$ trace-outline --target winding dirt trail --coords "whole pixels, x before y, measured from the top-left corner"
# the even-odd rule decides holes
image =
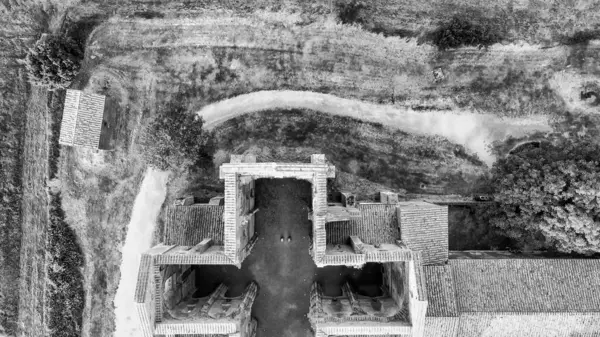
[[[478,155],[486,164],[491,165],[496,159],[487,149],[488,144],[497,140],[502,140],[509,136],[520,137],[538,131],[551,132],[547,116],[530,117],[526,119],[503,119],[491,114],[478,114],[467,111],[456,110],[451,112],[429,111],[415,111],[411,109],[399,108],[387,105],[381,105],[343,98],[327,94],[303,91],[282,91],[259,91],[239,96],[208,105],[196,113],[205,119],[205,128],[211,129],[228,120],[247,113],[273,109],[290,108],[309,109],[335,115],[350,117],[369,122],[375,122],[410,133],[432,136],[442,136],[465,147]]]
[[[140,190],[135,200],[125,242],[122,251],[121,278],[114,302],[115,307],[116,329],[114,336],[118,337],[141,336],[142,334],[138,327],[138,320],[133,300],[140,260],[140,255],[150,247],[156,221],[161,207],[166,197],[168,172],[159,171],[148,169],[141,185]]]

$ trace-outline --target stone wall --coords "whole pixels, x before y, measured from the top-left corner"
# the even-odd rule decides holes
[[[327,175],[320,173],[315,173],[313,178],[312,195],[313,210],[312,208],[313,217],[312,221],[313,225],[313,240],[314,258],[317,266],[324,266],[323,262],[321,262],[325,254],[326,246],[326,224],[327,202]]]
[[[225,202],[223,219],[224,217],[224,244],[225,254],[231,261],[238,261],[237,256],[237,250],[238,248],[236,244],[237,238],[237,193],[239,181],[237,173],[229,173],[224,176],[225,184],[225,189],[224,194]]]
[[[247,231],[245,236],[240,231],[240,217],[248,211],[254,208],[254,201],[245,197],[254,187],[253,180],[260,178],[294,178],[312,181],[313,187],[313,215],[312,236],[313,258],[318,266],[323,266],[322,260],[326,249],[326,236],[325,227],[327,211],[327,178],[335,177],[335,168],[326,163],[325,156],[321,154],[311,155],[311,163],[256,163],[255,156],[232,156],[231,162],[220,166],[220,178],[225,180],[224,241],[225,255],[235,263],[240,266],[243,258],[241,254],[251,237]],[[253,216],[249,225],[253,227]],[[254,231],[249,227],[250,232]]]
[[[399,307],[405,307],[407,304],[407,285],[408,280],[406,276],[407,262],[391,262],[383,264],[384,273],[383,278],[383,285]]]
[[[251,214],[255,207],[255,199],[254,195],[255,189],[255,181],[250,177],[242,177],[238,177],[237,202],[236,206],[237,210],[236,218],[237,230],[237,238],[238,256],[242,255],[240,251],[244,249],[254,235],[254,214]]]
[[[409,316],[413,329],[412,337],[423,337],[426,313],[427,309],[427,298],[426,285],[422,266],[421,255],[416,251],[413,255],[413,260],[407,263],[408,295]]]
[[[414,251],[421,251],[424,265],[437,264],[445,263],[448,259],[448,210],[447,206],[441,206],[423,202],[399,202],[397,210],[397,214],[400,230],[401,241]]]
[[[196,265],[205,264],[218,265],[222,264],[227,265],[236,264],[235,261],[230,260],[225,254],[223,246],[212,246],[205,251],[199,250],[195,250],[193,246],[173,246],[165,246],[167,249],[161,253],[154,256],[154,264],[165,265]]]
[[[574,336],[589,337],[596,337],[600,328],[600,313],[595,312],[585,313],[521,313],[499,312],[483,312],[479,313],[462,313],[456,317],[426,317],[425,337],[481,337],[485,336],[508,337],[520,336],[527,337],[570,337]]]
[[[158,245],[152,248],[142,255],[139,268],[136,288],[134,294],[134,304],[139,318],[143,336],[148,337],[153,336],[153,329],[156,318],[160,319],[160,309],[157,316],[157,307],[162,305],[161,297],[156,295],[157,286],[162,286],[157,281],[157,266],[154,262],[155,257],[170,249],[169,246]]]

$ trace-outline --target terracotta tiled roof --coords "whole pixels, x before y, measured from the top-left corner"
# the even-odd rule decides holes
[[[583,311],[600,311],[600,260],[582,259],[492,259],[488,260],[450,260],[456,290],[458,310],[468,312],[560,312]]]
[[[424,267],[427,283],[427,290],[429,298],[428,316],[454,316],[461,313],[478,312],[548,313],[557,312],[600,312],[600,260],[582,259],[492,259],[472,260],[450,260],[448,265]]]
[[[97,149],[99,145],[105,102],[105,96],[81,92],[82,91],[68,89],[66,94],[60,132],[59,143],[65,145],[87,147]]]
[[[224,227],[223,216],[224,206],[201,204],[186,206],[167,206],[165,213],[165,225],[163,243],[167,245],[174,245],[193,246],[200,242],[205,238],[211,238],[215,245],[223,245]]]
[[[425,275],[428,298],[427,316],[456,316],[458,315],[452,271],[450,265],[443,265],[439,266],[424,266],[423,269]]]
[[[561,337],[595,337],[599,335],[600,327],[600,313],[480,313],[465,313],[461,315],[455,335],[439,335],[441,336],[464,337],[480,337],[484,336],[505,337],[521,336],[526,337],[546,336]]]
[[[361,211],[361,218],[342,222],[331,222],[326,224],[327,238],[327,242],[334,244],[342,244],[347,242],[350,236],[358,236],[365,244],[388,243],[395,243],[399,236],[398,226],[396,212],[396,205],[392,204],[360,204],[356,207]]]
[[[458,317],[427,317],[425,321],[425,337],[481,337],[485,336],[504,337],[522,336],[527,337],[544,337],[548,336],[559,337],[597,337],[600,330],[600,313],[481,313],[463,313]]]
[[[348,336],[350,335],[331,335],[327,337],[380,337],[378,336],[385,337],[408,337],[405,335],[354,335]]]
[[[194,334],[196,335],[175,335],[175,337],[229,337],[229,335],[207,335],[201,334],[203,335]]]
[[[459,325],[460,317],[426,317],[425,320],[424,337],[457,337],[458,325]]]
[[[441,206],[419,201],[398,202],[398,212],[401,240],[409,248],[414,251],[421,251],[424,265],[440,264],[445,263],[448,259],[448,210],[447,206]]]

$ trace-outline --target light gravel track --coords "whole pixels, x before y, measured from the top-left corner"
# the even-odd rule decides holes
[[[410,133],[431,136],[443,136],[451,141],[462,145],[480,157],[486,164],[490,165],[495,161],[495,157],[489,151],[487,146],[494,141],[504,139],[509,136],[520,137],[539,131],[548,132],[552,130],[546,116],[540,116],[516,119],[503,119],[491,114],[480,114],[458,110],[450,112],[430,111],[418,111],[386,105],[381,105],[337,97],[333,95],[302,91],[259,91],[248,94],[242,95],[205,106],[197,114],[205,119],[205,127],[209,130],[230,119],[249,113],[274,109],[283,109],[292,108],[309,109],[334,115],[351,117],[368,122],[380,123],[387,127],[394,128]]]
[[[114,302],[115,306],[116,328],[115,337],[141,336],[138,319],[134,305],[133,296],[136,285],[141,254],[150,248],[153,233],[157,218],[166,196],[168,172],[157,171],[149,168],[143,180],[134,204],[125,243],[122,250],[121,278]]]

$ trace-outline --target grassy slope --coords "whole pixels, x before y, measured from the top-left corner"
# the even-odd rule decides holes
[[[465,0],[374,0],[366,2],[368,5],[363,14],[369,27],[390,32],[402,32],[407,35],[418,35],[434,29],[439,21],[447,19],[456,13],[461,14],[468,12],[472,15],[481,15],[502,22],[508,41],[522,40],[531,43],[539,43],[555,41],[563,36],[571,36],[580,31],[598,29],[597,23],[600,19],[600,4],[594,0],[548,0],[544,1],[532,0],[501,0],[497,1]],[[269,9],[273,11],[285,11],[289,13],[300,13],[306,22],[314,21],[317,17],[336,11],[335,4],[348,2],[351,0],[321,0],[309,1],[293,0],[284,2],[277,0],[201,0],[192,2],[183,0],[137,0],[137,11],[141,13],[144,9],[139,5],[145,2],[150,10],[163,14],[167,8],[186,10],[181,14],[192,16],[198,14],[194,10],[201,11],[207,9],[224,9],[244,14],[253,12],[257,9]],[[97,0],[93,2],[108,6],[120,6],[124,12],[129,10],[123,0]]]
[[[119,281],[121,253],[119,249],[124,241],[131,210],[143,173],[144,168],[139,162],[135,153],[129,149],[138,120],[135,108],[128,109],[127,104],[135,105],[133,102],[126,103],[116,92],[109,92],[113,89],[92,88],[94,91],[110,95],[117,102],[112,106],[117,117],[115,128],[117,135],[115,151],[95,153],[87,150],[63,147],[58,165],[58,171],[67,223],[72,226],[81,242],[86,262],[84,269],[86,296],[86,305],[83,317],[82,336],[110,336],[114,331],[114,321],[113,302]]]
[[[478,0],[391,0],[376,0],[368,2],[367,17],[371,18],[373,22],[384,28],[401,28],[411,32],[420,32],[433,29],[439,21],[447,19],[456,13],[461,14],[471,10],[472,15],[480,15],[500,21],[505,28],[507,37],[509,41],[522,40],[531,43],[537,43],[552,42],[563,36],[571,36],[578,31],[598,28],[596,24],[600,18],[600,4],[593,0],[577,0],[573,1],[555,0],[546,1],[524,0],[503,0],[490,2]]]
[[[86,297],[86,306],[83,319],[82,336],[109,336],[114,330],[114,322],[113,301],[119,281],[119,273],[121,254],[119,248],[124,240],[132,206],[143,172],[134,160],[123,161],[110,155],[103,160],[107,165],[97,162],[92,165],[88,162],[92,157],[88,154],[83,154],[73,149],[63,149],[59,165],[59,174],[66,218],[66,222],[74,229],[81,241],[86,263],[84,270]]]
[[[201,97],[196,106],[259,89],[289,89],[310,90],[379,103],[423,109],[451,110],[461,108],[494,113],[503,116],[525,116],[539,114],[562,116],[566,108],[562,97],[554,91],[553,80],[568,64],[572,65],[569,71],[575,73],[597,73],[597,62],[593,57],[598,51],[599,46],[588,46],[575,58],[586,62],[575,62],[573,55],[577,46],[561,46],[550,49],[497,45],[486,51],[469,48],[439,52],[433,47],[397,38],[387,38],[360,30],[321,22],[301,26],[294,22],[245,16],[233,19],[179,20],[146,20],[138,19],[116,20],[99,28],[93,39],[96,47],[92,48],[103,65],[143,80],[154,79],[167,95],[185,90]],[[437,68],[443,69],[445,80],[435,83],[431,72]]]
[[[218,157],[223,158],[225,154],[236,153],[255,153],[259,161],[306,161],[312,153],[324,153],[339,171],[345,172],[394,189],[404,189],[410,192],[419,192],[419,183],[436,184],[448,184],[448,193],[469,193],[469,188],[476,179],[488,169],[476,158],[467,155],[463,147],[451,143],[441,138],[415,136],[395,130],[390,130],[380,125],[364,123],[348,118],[337,117],[309,111],[291,110],[287,111],[268,111],[230,120],[217,129],[216,136],[219,150]]]

